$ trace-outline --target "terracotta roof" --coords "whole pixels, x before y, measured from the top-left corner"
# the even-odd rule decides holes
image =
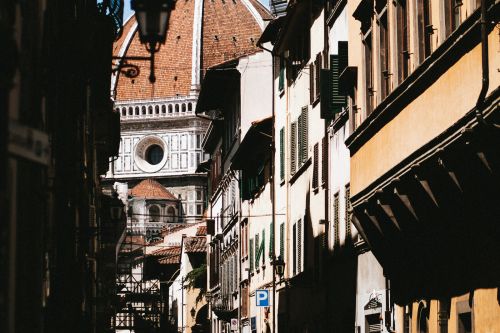
[[[206,252],[206,238],[204,237],[185,237],[183,240],[184,245],[186,254],[187,253],[199,253]]]
[[[192,227],[192,224],[187,224],[177,224],[169,225],[169,224],[161,230],[161,236],[164,237],[169,234],[171,234],[180,230],[190,227]]]
[[[206,225],[202,225],[204,226],[199,226],[196,233],[196,236],[206,236],[207,234],[207,229]]]
[[[130,190],[130,195],[137,197],[142,197],[152,199],[160,199],[175,200],[179,200],[162,185],[156,181],[152,179],[145,179],[138,184]]]
[[[152,255],[156,256],[163,257],[157,260],[161,264],[176,264],[180,263],[181,257],[181,247],[177,246],[178,247],[172,247],[155,251]]]
[[[176,6],[171,15],[165,43],[155,55],[155,72],[157,79],[153,85],[149,81],[149,63],[144,61],[128,61],[140,67],[140,73],[136,78],[131,79],[119,74],[116,89],[116,101],[171,98],[190,95],[192,87],[192,64],[193,44],[193,31],[195,16],[195,0],[176,1]],[[268,18],[269,14],[256,0],[237,0],[230,1],[212,0],[203,0],[202,17],[198,18],[201,24],[201,51],[200,58],[201,72],[207,68],[239,56],[252,53],[258,50],[256,43],[262,32],[261,27],[249,8],[253,6],[253,11],[259,20]],[[144,46],[140,44],[137,28],[134,28],[136,20],[133,16],[125,24],[122,36],[113,47],[114,55],[118,55],[121,50],[126,50],[125,56],[149,56]]]

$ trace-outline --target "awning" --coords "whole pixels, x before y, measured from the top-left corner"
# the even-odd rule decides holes
[[[229,92],[227,88],[233,86],[235,81],[239,81],[240,74],[237,70],[236,67],[239,62],[239,59],[234,59],[227,62],[209,68],[206,73],[203,80],[197,104],[196,105],[195,113],[199,114],[214,110],[220,109],[224,100],[224,96]]]
[[[236,170],[240,170],[253,169],[263,161],[270,158],[270,148],[272,141],[272,116],[264,119],[252,122],[252,125],[246,134],[232,159],[231,169]]]
[[[261,45],[267,42],[272,42],[270,43],[274,44],[278,37],[278,35],[286,19],[286,16],[281,16],[269,22],[262,34],[257,43],[257,45]]]

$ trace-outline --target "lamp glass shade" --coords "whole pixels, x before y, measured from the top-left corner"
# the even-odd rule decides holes
[[[285,263],[281,257],[280,255],[274,262],[275,273],[279,276],[282,277],[284,274]]]
[[[138,24],[140,41],[145,44],[152,44],[159,43],[164,44],[170,16],[170,13],[174,6],[174,2],[171,0],[132,0],[132,8],[135,12],[136,19]]]

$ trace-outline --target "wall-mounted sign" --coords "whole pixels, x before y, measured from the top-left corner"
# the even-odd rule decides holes
[[[238,319],[236,318],[231,318],[231,331],[235,332],[238,331]]]
[[[255,294],[256,300],[256,306],[263,307],[268,307],[269,305],[269,291],[267,290],[256,290]]]
[[[39,130],[22,125],[16,122],[11,121],[9,124],[8,150],[10,154],[38,163],[45,165],[48,165],[50,160],[50,147],[48,134]]]

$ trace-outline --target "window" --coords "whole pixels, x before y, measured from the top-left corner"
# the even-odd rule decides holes
[[[285,78],[285,60],[283,56],[282,55],[279,59],[279,83],[278,87],[279,91],[283,91],[284,90]]]
[[[173,223],[175,222],[176,216],[175,208],[171,207],[170,206],[167,210],[168,222]]]
[[[149,218],[150,222],[156,222],[160,221],[160,209],[159,207],[154,205],[149,208]]]
[[[149,164],[154,165],[156,165],[160,163],[163,159],[164,153],[163,149],[159,145],[153,144],[146,151],[146,160]]]
[[[284,144],[284,127],[280,129],[280,180],[284,180],[285,172],[285,163],[284,165],[285,158],[284,153],[285,149]]]
[[[294,33],[295,36],[293,45],[290,45],[289,53],[289,57],[287,63],[287,72],[291,75],[288,77],[292,80],[296,79],[300,71],[310,58],[310,28],[309,19],[308,15],[302,15],[302,22],[298,23],[299,30]]]
[[[299,161],[298,159],[299,166],[303,165],[307,161],[308,157],[308,107],[303,107],[301,111],[301,115],[299,117],[299,128],[298,139]]]
[[[372,48],[372,41],[371,26],[369,30],[365,35],[363,42],[364,50],[365,84],[365,97],[366,117],[373,111],[373,96],[375,91],[374,88],[373,71]]]
[[[328,174],[328,137],[326,136],[322,138],[322,186],[326,186]]]
[[[159,107],[157,104],[155,107],[155,114],[159,114]]]
[[[291,175],[295,174],[297,167],[296,160],[297,136],[297,122],[293,122],[291,125],[290,144],[290,151],[291,149],[290,158],[290,171]]]
[[[350,191],[350,186],[349,184],[345,186],[345,221],[346,235],[346,239],[350,241],[351,239],[351,212]]]
[[[302,270],[302,258],[303,254],[302,253],[303,249],[302,242],[303,242],[302,235],[302,220],[299,219],[297,223],[297,270],[299,274]]]
[[[429,310],[427,306],[422,302],[419,305],[418,311],[417,322],[417,332],[420,333],[429,333],[428,324]]]
[[[280,226],[280,243],[279,254],[284,260],[284,252],[285,234],[285,227],[284,223],[281,223]]]
[[[203,213],[203,205],[201,204],[197,204],[196,207],[196,214],[198,215],[202,215]]]
[[[338,192],[334,194],[333,212],[334,216],[333,220],[334,236],[334,242],[337,247],[340,243],[339,222],[340,217],[339,214],[339,194]]]
[[[408,17],[407,0],[396,0],[396,28],[397,48],[398,70],[398,82],[399,84],[408,76],[409,68],[408,62],[409,58],[408,31]]]
[[[444,0],[445,22],[445,32],[447,38],[460,24],[461,7],[463,4],[462,0]]]
[[[153,108],[154,107],[150,106],[148,108],[148,114],[151,114],[149,115],[153,114]]]
[[[313,176],[312,185],[313,189],[317,189],[319,187],[318,183],[320,182],[318,181],[319,175],[319,143],[316,143],[314,146],[313,161],[314,159],[313,170]]]
[[[429,0],[417,0],[417,14],[418,36],[418,47],[419,63],[421,63],[430,55],[431,51],[431,36],[434,30],[431,24],[430,19],[430,5]]]
[[[380,44],[379,48],[380,70],[381,99],[384,100],[387,96],[390,90],[389,54],[389,37],[387,17],[387,11],[388,10],[384,9],[384,13],[380,15],[379,24],[379,38]]]
[[[254,251],[253,240],[254,239],[250,238],[249,243],[249,256],[250,254],[249,263],[249,268],[252,273],[254,269]]]
[[[297,229],[296,224],[293,224],[292,233],[292,264],[293,262],[292,269],[293,275],[296,275],[297,271],[296,259],[297,255],[297,243],[296,239],[297,235]]]

